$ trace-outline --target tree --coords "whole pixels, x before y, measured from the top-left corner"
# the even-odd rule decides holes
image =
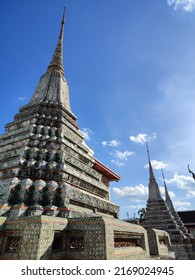
[[[143,208],[139,210],[138,212],[140,223],[142,221],[146,212],[146,210],[147,209]]]

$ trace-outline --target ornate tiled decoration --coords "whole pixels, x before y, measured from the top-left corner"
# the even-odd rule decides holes
[[[149,244],[150,254],[154,256],[155,255],[161,256],[165,256],[173,259],[175,258],[175,254],[171,249],[171,243],[170,238],[168,233],[164,231],[150,228],[151,229],[147,229],[148,238]]]
[[[60,230],[60,231],[64,230],[68,222],[67,219],[58,218],[54,217],[42,216],[31,216],[29,217],[20,217],[16,218],[11,217],[6,219],[4,217],[4,225],[3,229],[4,237],[4,244],[6,241],[6,236],[8,235],[11,237],[17,236],[17,238],[20,238],[20,244],[19,249],[17,253],[16,259],[31,260],[40,259],[44,258],[45,259],[49,258],[51,254],[51,247],[54,237],[54,230]],[[0,258],[7,259],[5,258],[10,258],[10,254],[8,254],[5,249],[0,256]]]
[[[96,259],[98,260],[106,258],[105,243],[105,226],[104,222],[101,217],[87,217],[89,218],[70,219],[67,229],[67,236],[66,253],[69,258],[76,259]],[[78,245],[72,248],[71,245],[74,241],[80,243],[80,248]]]

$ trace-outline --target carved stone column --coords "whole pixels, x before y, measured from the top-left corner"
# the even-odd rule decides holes
[[[70,210],[69,209],[70,198],[69,197],[68,190],[65,184],[61,184],[56,190],[54,198],[54,205],[58,206],[58,210],[59,212],[58,216],[63,217],[68,217],[69,215]]]
[[[13,189],[16,187],[19,181],[17,177],[13,177],[15,178],[5,180],[1,182],[0,180],[0,195],[1,193],[0,200],[0,216],[4,214],[10,210],[9,202],[9,198]]]
[[[28,216],[35,215],[39,215],[43,212],[43,208],[40,204],[40,192],[45,186],[45,181],[41,180],[36,180],[30,187],[28,192],[27,199],[27,203],[29,206],[26,213]]]
[[[16,185],[16,187],[12,189],[12,191],[10,195],[9,203],[12,205],[10,210],[9,212],[9,216],[18,216],[22,214],[26,211],[27,207],[25,204],[26,194],[27,191],[32,183],[32,181],[31,180],[27,178],[28,179],[24,179]]]
[[[54,215],[56,211],[55,212],[56,208],[57,207],[53,206],[53,202],[54,192],[58,185],[57,182],[53,181],[48,181],[46,185],[43,189],[42,195],[41,204],[44,208],[44,214],[50,216]]]

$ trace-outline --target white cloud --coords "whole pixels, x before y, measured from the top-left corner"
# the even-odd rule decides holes
[[[194,181],[192,177],[183,175],[179,175],[176,173],[175,173],[172,179],[166,180],[167,184],[172,184],[174,185],[180,189],[185,190],[186,197],[195,197],[195,185]]]
[[[141,184],[137,186],[123,187],[122,189],[115,187],[114,186],[113,191],[117,196],[117,197],[122,198],[127,198],[134,202],[146,201],[148,197],[148,187],[145,187],[145,186]]]
[[[22,101],[26,100],[27,99],[26,96],[20,96],[22,97],[17,97],[17,100]]]
[[[129,137],[132,142],[138,143],[142,144],[142,145],[146,143],[146,141],[150,141],[151,139],[155,139],[157,138],[156,133],[153,133],[152,136],[148,136],[148,135],[144,133],[141,133],[136,136],[131,136]]]
[[[88,128],[83,128],[81,131],[82,135],[83,133],[84,138],[86,141],[90,141],[90,136],[93,132]]]
[[[174,201],[174,205],[177,207],[187,207],[191,206],[191,203],[187,201]]]
[[[103,146],[116,147],[120,145],[120,142],[118,140],[114,139],[115,140],[107,141],[102,141],[102,144]]]
[[[115,150],[115,158],[122,160],[128,161],[127,160],[129,159],[127,158],[134,155],[134,152],[132,151],[127,151],[127,150],[123,152],[117,150],[116,152]]]
[[[111,162],[116,165],[120,167],[124,165],[124,162],[122,162],[116,159],[113,159]]]
[[[168,184],[174,184],[181,189],[185,190],[186,189],[192,184],[194,180],[189,176],[181,175],[177,175],[179,174],[175,173],[172,179],[167,179],[166,182]]]
[[[116,165],[119,166],[119,167],[124,165],[125,163],[123,162],[128,160],[128,157],[130,157],[134,155],[135,153],[132,151],[127,151],[127,150],[123,152],[122,152],[118,150],[116,150],[114,154],[114,158],[111,162]]]
[[[178,211],[185,211],[189,209],[185,207],[180,206],[182,207],[179,207],[175,210]]]
[[[174,201],[173,203],[175,207],[176,211],[184,211],[189,209],[191,205],[191,203],[187,201]]]
[[[193,12],[191,11],[195,10],[195,0],[167,0],[167,2],[170,6],[174,5],[173,6],[175,10],[180,9],[182,9],[188,12]]]
[[[151,160],[151,162],[153,169],[160,170],[158,169],[163,169],[168,165],[163,162],[164,161]],[[144,168],[148,168],[149,166],[149,164],[148,164],[144,166]]]
[[[130,209],[138,209],[139,210],[146,207],[146,205],[130,205],[125,208]]]

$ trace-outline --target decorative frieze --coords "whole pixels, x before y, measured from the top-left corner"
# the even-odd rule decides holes
[[[77,168],[81,170],[86,172],[89,175],[93,177],[99,181],[101,180],[101,174],[98,173],[98,172],[87,165],[83,163],[79,160],[68,154],[65,154],[64,156],[64,160],[66,161]],[[79,157],[80,159],[80,156]]]
[[[25,122],[26,124],[26,125],[18,129],[17,128],[18,124],[12,127],[16,129],[11,130],[7,133],[2,135],[0,135],[0,143],[3,143],[1,142],[5,143],[4,141],[11,139],[13,139],[13,136],[17,136],[18,135],[26,133],[24,132],[29,132],[29,121]]]
[[[19,162],[19,158],[18,157],[16,158],[7,160],[3,162],[0,162],[0,170],[2,170],[10,168],[17,167]]]
[[[0,153],[1,153],[12,150],[20,148],[23,146],[24,146],[28,145],[29,139],[30,138],[27,138],[22,140],[16,139],[18,140],[12,143],[13,144],[8,144],[0,147]]]
[[[72,116],[73,116],[72,113],[70,117],[70,114],[69,114],[63,110],[62,113],[64,118],[75,127],[78,129],[79,129],[78,124],[76,122],[76,118],[74,115],[74,120]]]
[[[85,175],[82,171],[78,170],[67,164],[66,167],[66,173],[70,174],[68,180],[71,180],[74,185],[74,181],[75,183],[76,184],[82,185],[81,181],[82,182],[83,182],[95,187],[95,188],[99,188],[107,192],[108,190],[107,186],[105,186],[102,182],[98,181],[87,174],[85,172]],[[78,178],[78,183],[77,181]]]
[[[38,116],[38,106],[28,107],[28,108],[27,110],[26,106],[24,106],[20,108],[20,113],[16,114],[14,118],[15,121],[19,121],[20,122],[22,120],[28,120],[30,118],[34,118]]]
[[[90,150],[81,142],[82,143],[78,142],[73,142],[71,139],[64,135],[62,141],[62,143],[66,144],[67,142],[69,146],[74,150],[80,154],[82,154],[82,155],[90,160],[92,159],[90,154]]]
[[[3,160],[14,157],[21,155],[23,152],[23,148],[19,148],[21,149],[16,149],[5,152],[0,154],[0,161]]]
[[[90,166],[91,168],[93,164],[93,158],[87,154],[87,153],[77,149],[77,145],[76,147],[75,144],[73,144],[64,139],[63,142],[62,149],[72,155],[76,158],[77,158],[82,161],[86,164]]]
[[[118,214],[119,210],[119,207],[116,205],[108,201],[100,199],[100,198],[93,196],[89,195],[91,194],[84,193],[80,190],[73,187],[74,186],[67,185],[67,191],[69,195],[71,201],[74,201],[79,202],[83,205],[85,205],[95,208],[103,210],[108,213],[114,213]]]
[[[22,178],[40,179],[45,180],[52,180],[60,182],[60,181],[64,181],[68,182],[76,187],[80,188],[84,190],[99,196],[108,199],[108,193],[107,186],[106,188],[101,182],[100,185],[94,185],[73,175],[63,171],[60,172],[56,170],[52,170],[50,171],[42,169],[26,168],[28,169],[20,170],[19,177]],[[102,186],[103,185],[103,189]]]
[[[73,143],[75,143],[79,145],[80,141],[81,143],[81,139],[77,134],[73,133],[70,129],[67,129],[67,127],[65,127],[62,132],[62,134],[63,138],[67,139]]]
[[[67,120],[66,115],[65,117],[63,113],[63,116],[61,118],[61,123],[64,124],[62,125],[67,127],[75,133],[78,134],[82,139],[83,137],[83,136],[79,129],[78,125],[76,123],[76,126],[72,124],[72,123]]]
[[[0,171],[0,180],[11,178],[16,177],[18,174],[19,168],[17,167],[18,168],[14,168],[3,171]]]
[[[8,137],[6,137],[8,138],[0,141],[0,146],[5,146],[11,144],[11,143],[20,141],[24,139],[29,138],[30,134],[29,135],[29,131],[23,134],[18,135],[18,133],[16,136],[16,134],[12,136]]]

